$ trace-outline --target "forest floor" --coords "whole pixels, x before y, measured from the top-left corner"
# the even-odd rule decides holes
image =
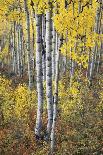
[[[102,106],[99,108],[103,108],[103,101],[102,103],[103,97],[101,100],[98,94],[98,93],[102,91],[102,84],[101,82],[99,87],[98,84],[98,80],[94,79],[93,83],[94,87],[90,89],[86,97],[87,101],[85,104],[87,105],[87,109],[82,109],[87,112],[83,112],[85,116],[79,116],[82,115],[81,110],[78,117],[78,108],[76,107],[67,119],[64,119],[60,112],[63,113],[63,109],[59,111],[57,123],[56,128],[56,149],[54,155],[103,155],[103,110],[97,110],[97,103],[101,103]],[[0,155],[49,155],[49,151],[48,151],[50,146],[47,141],[45,143],[44,139],[38,140],[35,138],[34,131],[36,116],[36,108],[32,107],[34,108],[31,108],[28,114],[28,119],[25,121],[21,119],[14,118],[12,117],[9,121],[5,122],[4,119],[3,113],[1,107],[0,114]],[[6,67],[2,69],[0,67],[0,70],[1,76],[5,75],[5,78],[11,80],[12,82],[11,86],[13,90],[15,90],[19,83],[23,83],[25,80],[27,84],[27,77],[22,78],[22,79],[8,74],[8,70]],[[43,132],[45,132],[46,125],[47,121],[47,116],[45,112],[44,113],[43,123],[44,122],[43,128]],[[61,101],[64,105],[63,100],[66,102],[65,99],[65,93]],[[0,96],[2,102],[2,98],[1,93]],[[84,121],[80,119],[83,117]],[[90,95],[91,92],[91,97]],[[94,104],[95,101],[95,106]]]

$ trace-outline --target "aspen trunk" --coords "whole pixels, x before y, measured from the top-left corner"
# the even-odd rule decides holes
[[[14,29],[13,34],[13,71],[16,75],[17,71],[17,58],[16,45],[16,22],[14,20],[14,26],[13,24]]]
[[[74,61],[72,60],[71,56],[70,56],[70,88],[72,84],[73,76],[74,75]],[[70,48],[70,53],[72,53],[72,48]],[[70,55],[71,55],[71,54]]]
[[[53,25],[53,42],[52,47],[53,45],[52,50],[52,77],[54,81],[55,76],[55,72],[56,68],[55,70],[56,61],[55,63],[56,59],[55,61],[56,52],[55,54],[56,50],[56,31],[54,27],[54,22]]]
[[[27,5],[28,1],[29,0],[24,0],[24,2],[26,17],[27,31],[27,50],[28,64],[28,70],[29,84],[29,89],[32,89],[33,85],[33,71],[32,68],[33,70],[32,61],[32,54],[30,46],[30,17],[28,7],[28,3]]]
[[[20,26],[20,76],[23,77],[24,66],[23,61],[23,49],[24,51],[23,46],[23,32],[21,24]]]
[[[43,81],[47,80],[46,79],[46,52],[45,45],[46,47],[45,43],[45,39],[46,29],[45,19],[45,15],[42,15],[42,61],[43,75]]]
[[[47,136],[48,134],[47,138],[50,134],[51,132],[51,130],[53,119],[53,108],[52,93],[52,57],[51,53],[52,49],[52,39],[51,24],[51,10],[48,10],[46,13],[46,89],[47,105],[48,116],[47,131]]]
[[[59,51],[60,53],[59,49],[61,45],[61,42],[58,36],[57,34],[57,39],[58,37],[57,42],[58,47],[56,53],[57,53],[56,60],[56,66],[55,70],[56,68],[55,77],[55,86],[54,95],[53,110],[53,120],[51,134],[51,153],[55,152],[54,151],[55,145],[55,131],[56,123],[57,111],[58,97],[58,91],[59,77],[59,58],[60,54]]]
[[[43,14],[42,17],[42,37],[44,45],[45,45],[45,40],[46,28],[46,22],[45,24],[46,20],[45,22],[46,18],[45,20],[45,14]]]
[[[24,35],[22,31],[22,47],[23,51],[22,49],[23,61],[22,59],[23,63],[23,73],[25,70],[26,58],[26,49],[25,44]]]
[[[40,15],[36,15],[36,64],[37,80],[37,86],[38,98],[38,102],[37,117],[36,122],[35,133],[39,138],[40,136],[40,135],[42,127],[42,121],[43,105],[43,83],[42,68],[42,52],[40,51],[42,51],[41,47],[42,49],[41,42],[41,36],[42,38],[41,33],[41,26],[42,16]]]
[[[91,82],[94,72],[95,58],[97,47],[97,43],[95,43],[95,47],[93,48],[91,62],[90,67],[89,78],[90,82]],[[101,3],[100,5],[97,9],[96,18],[96,22],[94,30],[95,33],[99,33],[99,24],[100,20],[101,8]]]
[[[32,39],[32,57],[33,69],[33,73],[35,69],[35,64],[34,51],[35,38],[34,30],[35,32],[34,23],[34,14],[33,12],[33,17],[31,18],[32,24],[32,32],[33,30]]]
[[[97,73],[99,73],[100,66],[102,54],[103,52],[103,44],[101,40],[101,45],[99,51],[97,64]]]
[[[20,25],[18,23],[17,28],[17,62],[18,74],[20,77]]]
[[[11,68],[12,72],[13,70],[14,57],[13,58],[14,53],[13,42],[13,28],[11,26],[11,34],[10,45],[11,49],[10,47],[11,51],[11,66],[12,70]]]

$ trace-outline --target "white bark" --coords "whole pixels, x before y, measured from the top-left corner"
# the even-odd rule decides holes
[[[47,104],[48,117],[47,130],[47,135],[49,136],[51,132],[51,130],[53,119],[53,108],[52,93],[52,58],[51,54],[52,48],[52,39],[51,24],[51,10],[48,10],[46,13],[46,88]]]
[[[18,74],[20,77],[20,25],[18,23],[17,28],[17,62]]]
[[[59,38],[57,34],[57,39],[58,37],[57,42],[58,48],[56,52],[57,53],[56,60],[56,65],[55,80],[55,85],[54,96],[53,111],[53,120],[51,134],[51,153],[55,152],[54,151],[55,145],[55,131],[56,123],[57,111],[58,97],[58,91],[59,77],[59,55],[60,57],[59,49],[61,45],[61,43],[59,39],[58,41]]]
[[[37,114],[36,125],[35,130],[35,134],[40,137],[41,130],[42,126],[42,121],[43,105],[43,85],[42,80],[43,82],[42,77],[43,79],[42,74],[42,51],[41,47],[42,49],[41,42],[41,36],[42,38],[41,33],[41,19],[42,21],[41,15],[36,15],[36,64],[37,80],[37,84],[38,100],[38,105]]]
[[[20,76],[23,77],[24,66],[23,61],[23,49],[24,51],[23,46],[23,32],[21,24],[20,26]]]
[[[46,15],[42,15],[42,61],[43,75],[43,81],[47,80],[46,79],[46,55],[45,42],[46,29],[45,16]]]
[[[14,54],[13,41],[13,25],[11,28],[11,38],[10,42],[11,46],[11,62],[12,70],[13,72],[13,68],[14,64],[13,66],[14,61],[14,57],[13,54],[14,56],[13,52]]]
[[[56,57],[55,58],[56,54],[55,51],[56,53],[56,31],[54,27],[54,22],[53,25],[53,39],[52,52],[52,77],[54,81],[55,76],[55,72],[56,68],[55,70],[56,61],[55,63],[56,59],[55,61]]]
[[[32,39],[32,61],[33,65],[32,63],[33,67],[33,73],[35,70],[35,64],[34,51],[35,38],[34,30],[35,32],[34,23],[34,18],[35,16],[33,12],[33,15],[31,19],[32,25],[32,32],[33,30]]]
[[[44,45],[45,45],[45,39],[46,31],[46,27],[45,14],[43,14],[42,17],[42,37]]]
[[[95,58],[97,46],[97,44],[95,41],[95,47],[93,48],[91,62],[90,67],[89,78],[90,82],[91,82],[94,72]],[[99,33],[99,24],[100,20],[101,8],[101,3],[100,5],[97,9],[96,18],[96,22],[94,30],[95,33]]]
[[[24,0],[24,2],[26,17],[27,31],[27,50],[28,64],[28,70],[29,84],[29,89],[32,89],[33,85],[33,72],[32,68],[33,70],[32,61],[32,54],[30,46],[30,17],[27,2],[28,4],[28,0]]]
[[[17,73],[17,58],[16,45],[16,22],[14,21],[13,29],[14,27],[13,36],[13,72],[16,73]]]
[[[73,78],[74,72],[74,62],[71,57],[70,55],[70,86],[71,88]],[[72,53],[72,48],[70,48],[70,53]]]

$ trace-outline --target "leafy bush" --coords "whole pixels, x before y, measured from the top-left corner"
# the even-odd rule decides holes
[[[58,131],[62,134],[61,139],[62,142],[61,147],[63,151],[63,154],[65,151],[65,155],[68,151],[70,155],[71,154],[82,154],[80,155],[92,154],[97,151],[102,149],[103,141],[103,129],[102,125],[103,121],[103,94],[101,90],[98,86],[98,80],[96,83],[91,89],[88,86],[88,82],[86,81],[77,82],[73,81],[72,86],[72,87],[66,84],[65,86],[65,79],[63,79],[60,83],[59,88],[60,92],[59,90],[60,103],[59,103],[61,111],[61,117],[60,115],[61,123],[61,128],[62,132]],[[102,83],[101,86],[102,88]]]

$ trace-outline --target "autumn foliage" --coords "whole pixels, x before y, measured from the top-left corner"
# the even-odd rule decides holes
[[[103,155],[103,0],[1,0],[0,3],[0,155],[78,155]]]

